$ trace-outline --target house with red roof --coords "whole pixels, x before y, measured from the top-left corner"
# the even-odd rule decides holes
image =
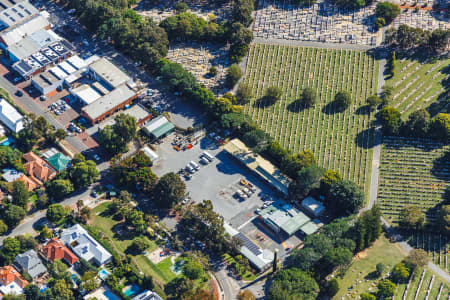
[[[77,256],[65,246],[63,242],[56,238],[52,238],[46,245],[41,247],[40,252],[41,256],[48,261],[52,262],[57,259],[60,259],[65,261],[71,265],[75,264],[79,260]]]
[[[14,294],[18,295],[23,293],[23,289],[28,285],[28,281],[24,279],[24,277],[12,266],[5,266],[0,268],[0,291],[1,295]]]

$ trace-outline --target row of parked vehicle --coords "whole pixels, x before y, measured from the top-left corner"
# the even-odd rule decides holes
[[[62,100],[59,100],[54,103],[48,106],[49,110],[54,112],[57,115],[59,115],[67,110],[68,107],[67,106],[66,102]]]
[[[206,151],[204,151],[200,157],[200,162],[205,165],[208,164],[214,160],[214,157]],[[200,167],[196,162],[192,161],[191,161],[187,164],[186,169],[191,175],[200,169]]]
[[[71,122],[68,127],[68,131],[73,132],[80,133],[84,132],[83,131],[80,127],[75,124],[76,123]]]
[[[240,185],[244,187],[242,188],[237,190],[235,195],[239,198],[243,199],[244,200],[252,195],[256,192],[256,188],[250,183],[245,180],[246,179],[241,179],[240,181]]]

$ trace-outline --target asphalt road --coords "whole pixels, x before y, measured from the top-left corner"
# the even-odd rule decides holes
[[[24,92],[22,96],[18,97],[14,95],[18,89],[17,87],[4,77],[0,75],[0,87],[4,88],[9,93],[16,103],[18,103],[25,111],[33,113],[38,116],[44,116],[49,123],[57,128],[66,129],[64,126],[55,119],[53,117],[50,113],[46,112],[30,97]],[[86,145],[74,136],[69,136],[65,139],[76,151],[81,152],[87,149]]]

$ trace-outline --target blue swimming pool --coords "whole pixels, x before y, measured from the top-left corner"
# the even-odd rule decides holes
[[[109,300],[120,300],[122,299],[111,292],[107,290],[103,293]]]
[[[109,276],[109,272],[105,269],[101,269],[98,273],[98,276],[103,280],[107,280],[105,279]]]
[[[8,137],[8,138],[0,143],[0,146],[10,146],[14,141],[15,140],[11,137]]]
[[[125,295],[130,297],[136,294],[140,291],[140,287],[138,285],[134,284],[131,285],[124,290],[124,293]]]

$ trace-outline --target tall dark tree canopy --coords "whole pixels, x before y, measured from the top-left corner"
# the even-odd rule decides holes
[[[432,119],[430,125],[430,131],[431,135],[446,142],[450,141],[450,114],[444,113],[440,113]]]
[[[397,134],[399,130],[402,125],[401,115],[400,113],[396,108],[392,107],[383,107],[380,112],[380,119],[383,129],[384,133],[390,135]]]
[[[302,90],[302,92],[300,98],[301,103],[303,103],[306,107],[310,107],[317,103],[317,95],[316,91],[313,88],[307,87]]]
[[[98,135],[99,143],[102,148],[108,152],[112,154],[116,154],[126,152],[128,148],[127,145],[136,135],[137,128],[137,124],[136,119],[132,116],[125,114],[121,113],[115,117],[115,122],[112,126],[108,125],[101,130]]]
[[[340,91],[335,95],[334,100],[338,111],[343,111],[347,109],[351,104],[351,102],[352,102],[350,93],[347,91]]]
[[[426,109],[420,109],[410,114],[407,121],[405,125],[410,134],[417,137],[423,137],[427,135],[430,119],[430,115]]]
[[[185,184],[179,175],[171,172],[164,175],[160,178],[158,182],[152,190],[151,193],[152,198],[159,207],[164,208],[170,208],[181,201],[185,195]]]
[[[270,288],[267,296],[269,300],[275,300],[298,299],[311,300],[316,299],[319,291],[319,287],[316,281],[307,273],[295,268],[281,270],[274,276],[273,282]]]
[[[364,193],[361,188],[351,181],[347,180],[343,180],[333,183],[330,189],[330,194],[329,201],[333,211],[340,215],[351,214],[356,213],[363,206],[364,202]]]
[[[311,190],[320,187],[320,181],[325,171],[323,168],[313,165],[312,166],[301,169],[298,173],[296,180],[291,182],[289,186],[289,194],[291,199],[299,201],[303,199],[304,197],[308,195]]]
[[[386,24],[390,24],[400,13],[400,9],[399,6],[389,2],[378,2],[376,8],[375,13],[377,17],[382,18],[386,21]]]

